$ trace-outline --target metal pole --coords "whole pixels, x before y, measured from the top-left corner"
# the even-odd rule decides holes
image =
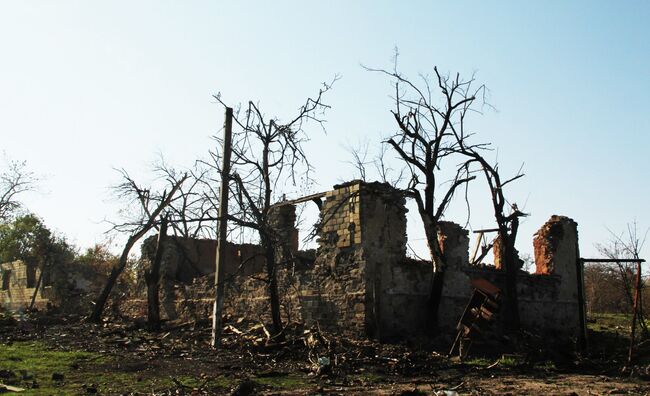
[[[577,280],[578,309],[579,315],[579,326],[580,326],[577,345],[580,352],[586,352],[587,348],[587,322],[585,305],[584,284],[584,260],[578,257],[576,264]]]
[[[635,294],[633,308],[633,315],[631,329],[630,343],[628,357],[628,364],[631,364],[633,360],[634,347],[636,322],[638,315],[639,297],[641,285],[641,261],[637,261],[637,269],[635,287]]]
[[[228,200],[231,150],[231,142],[233,109],[226,106],[225,118],[223,148],[222,181],[220,190],[218,230],[218,242],[216,254],[215,287],[215,291],[216,295],[214,305],[212,327],[212,338],[211,343],[214,348],[219,346],[222,330],[222,313],[224,298],[224,262],[226,250],[227,217],[228,213]]]

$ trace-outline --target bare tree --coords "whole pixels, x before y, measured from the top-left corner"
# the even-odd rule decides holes
[[[489,148],[489,143],[471,143],[470,138],[473,134],[467,132],[467,119],[470,114],[481,113],[483,106],[489,106],[485,99],[487,90],[485,85],[476,84],[474,76],[464,80],[458,73],[454,76],[443,74],[434,66],[435,77],[431,80],[423,75],[418,84],[400,74],[396,67],[391,71],[370,69],[390,76],[394,82],[395,108],[392,112],[399,130],[385,142],[397,153],[410,172],[411,177],[404,191],[415,200],[423,223],[433,265],[430,300],[431,318],[435,324],[440,300],[446,263],[438,241],[438,225],[459,188],[465,187],[465,198],[467,202],[467,184],[479,174],[483,174],[489,188],[500,240],[504,242],[499,252],[506,271],[506,322],[509,329],[516,330],[519,325],[516,290],[516,275],[519,268],[519,260],[514,247],[518,228],[519,217],[524,215],[513,203],[511,213],[506,213],[506,201],[503,190],[506,185],[522,177],[521,170],[513,177],[502,182],[497,164],[492,164],[484,158],[483,152]],[[455,175],[441,183],[439,179],[444,176],[443,161],[454,161]]]
[[[390,161],[386,158],[387,154],[390,149],[388,145],[384,144],[380,145],[377,152],[372,156],[369,141],[360,141],[357,145],[345,147],[352,158],[348,163],[353,166],[360,179],[364,181],[371,179],[373,175],[382,182],[387,183],[394,187],[399,186],[404,177],[404,168],[396,169],[391,166]]]
[[[236,226],[252,230],[256,235],[264,253],[266,274],[273,327],[273,336],[280,336],[283,329],[277,280],[278,263],[276,253],[280,247],[288,242],[282,240],[272,226],[270,217],[273,201],[281,198],[279,190],[284,183],[297,184],[297,179],[308,180],[311,167],[303,148],[303,143],[309,139],[304,127],[310,121],[324,128],[323,113],[329,106],[323,102],[323,95],[331,89],[332,83],[325,83],[316,96],[308,99],[298,110],[297,115],[287,121],[266,117],[257,104],[249,102],[246,107],[237,111],[234,116],[234,128],[232,138],[232,168],[230,178],[233,182],[231,186],[232,208],[229,212],[228,220]],[[213,167],[219,168],[217,155],[213,153]],[[224,107],[228,107],[217,94],[216,98]]]
[[[460,166],[451,181],[443,183],[441,170],[444,161],[457,153],[459,143],[452,130],[453,126],[464,122],[463,113],[473,109],[477,104],[477,98],[481,99],[486,87],[482,85],[474,87],[474,79],[463,80],[457,75],[454,80],[442,75],[434,68],[436,76],[435,84],[423,76],[419,85],[400,74],[395,66],[393,71],[365,68],[368,70],[385,74],[393,79],[395,104],[392,114],[398,128],[396,133],[385,141],[398,155],[407,168],[407,184],[403,188],[407,195],[415,200],[423,225],[433,267],[429,300],[431,332],[435,329],[441,297],[446,261],[438,240],[439,223],[457,190],[477,177],[468,173],[466,167]],[[468,147],[476,148],[466,142],[464,136],[461,142]]]
[[[171,202],[166,210],[168,221],[174,235],[186,238],[197,238],[201,237],[216,238],[214,223],[218,216],[218,193],[215,188],[220,184],[220,175],[211,167],[206,165],[205,161],[196,161],[192,167],[179,169],[169,164],[161,154],[153,170],[157,178],[168,181],[173,185],[185,177],[185,182],[180,185],[177,198]]]
[[[114,223],[112,227],[113,231],[130,234],[128,238],[117,265],[112,268],[107,281],[96,301],[93,311],[87,321],[96,323],[100,322],[106,302],[117,280],[127,265],[129,254],[134,244],[151,230],[159,227],[158,218],[161,214],[177,197],[177,192],[188,177],[184,176],[177,180],[168,180],[169,192],[165,191],[161,193],[154,192],[149,188],[142,187],[124,170],[120,170],[123,181],[115,187],[115,191],[119,198],[125,200],[134,213],[130,213],[129,219],[121,223]]]
[[[497,259],[503,266],[506,273],[506,277],[504,305],[506,330],[514,334],[519,330],[520,322],[519,318],[517,288],[517,274],[523,264],[518,255],[515,245],[519,222],[519,218],[526,215],[518,209],[517,205],[513,203],[509,214],[506,213],[506,200],[504,196],[504,187],[511,182],[525,176],[521,173],[502,182],[497,165],[491,165],[476,149],[466,149],[462,143],[463,139],[460,135],[459,140],[460,152],[470,158],[465,165],[470,173],[472,163],[478,163],[490,190],[494,216],[498,230],[498,242],[496,251]]]
[[[147,317],[149,327],[153,330],[160,330],[160,315],[159,296],[160,274],[160,270],[163,254],[165,247],[165,240],[167,236],[168,218],[166,217],[162,217],[157,239],[155,256],[150,268],[145,273],[145,279],[147,287]]]
[[[17,211],[22,207],[21,202],[16,198],[21,194],[35,189],[35,185],[38,179],[34,173],[27,169],[26,161],[17,161],[9,159],[5,154],[4,159],[6,168],[0,174],[0,221],[6,221]]]
[[[619,234],[609,231],[611,236],[610,240],[604,244],[597,244],[596,247],[600,254],[612,260],[626,259],[637,260],[641,259],[640,254],[650,229],[646,231],[643,236],[640,235],[636,221],[628,224],[625,232]],[[614,268],[618,275],[618,288],[625,297],[625,300],[630,312],[633,310],[635,298],[635,292],[638,287],[639,294],[643,295],[644,282],[637,282],[635,273],[641,273],[640,268],[642,262],[627,262],[615,261]],[[648,337],[649,331],[645,319],[643,309],[643,298],[638,298],[636,316],[644,335]]]

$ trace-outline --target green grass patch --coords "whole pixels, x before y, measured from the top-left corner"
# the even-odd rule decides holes
[[[558,370],[556,365],[553,361],[549,360],[546,361],[535,363],[535,368],[547,371],[554,371]]]
[[[503,367],[516,367],[522,364],[522,363],[521,359],[517,357],[504,355],[499,361],[499,365]]]
[[[131,368],[120,368],[117,358],[96,353],[71,350],[54,350],[41,342],[33,341],[31,342],[15,342],[8,344],[0,344],[0,370],[4,370],[0,383],[26,389],[19,395],[75,395],[86,394],[87,387],[94,387],[99,394],[120,394],[132,392],[149,394],[163,390],[179,389],[178,383],[167,373],[145,368],[147,364],[136,362],[144,368],[135,371]],[[228,389],[236,384],[236,380],[220,376],[212,377],[207,381],[199,376],[195,376],[185,373],[173,374],[175,379],[182,384],[186,391],[201,387],[207,390],[219,390]],[[294,389],[304,386],[305,382],[301,377],[289,376],[258,378],[254,380],[259,384],[280,389]],[[63,374],[63,380],[57,381],[52,379],[54,373]]]
[[[486,367],[494,363],[494,360],[489,360],[486,358],[473,358],[463,361],[464,364],[471,366],[478,367],[482,367],[480,368]]]
[[[591,313],[587,315],[588,321],[588,329],[595,331],[600,331],[623,332],[625,333],[629,332],[632,318],[631,314],[615,313]]]
[[[90,365],[95,365],[107,360],[100,355],[88,352],[76,351],[54,351],[47,348],[42,342],[16,342],[14,343],[0,345],[0,369],[10,371],[14,376],[6,374],[0,381],[6,384],[26,388],[22,395],[51,394],[62,395],[79,393],[79,386],[71,386],[84,380],[82,372],[75,368]],[[55,381],[51,378],[54,373],[63,374],[63,381]]]

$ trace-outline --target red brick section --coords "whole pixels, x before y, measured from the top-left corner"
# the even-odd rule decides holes
[[[533,241],[536,269],[536,274],[553,274],[555,270],[554,258],[558,244],[564,235],[563,227],[563,223],[571,220],[564,216],[553,215],[537,232]]]

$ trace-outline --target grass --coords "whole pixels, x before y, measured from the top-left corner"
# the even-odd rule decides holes
[[[632,314],[616,313],[590,313],[587,315],[588,321],[589,339],[590,349],[596,357],[597,355],[603,360],[607,359],[613,363],[621,363],[627,361],[628,351],[630,339],[630,329],[632,318]],[[637,348],[634,355],[634,363],[640,366],[646,366],[650,364],[650,344],[643,342],[643,333],[638,326],[636,332],[636,338]]]
[[[85,380],[82,372],[74,369],[74,367],[86,366],[90,363],[94,365],[106,360],[102,355],[79,351],[54,351],[47,349],[41,342],[17,342],[0,346],[0,369],[13,372],[14,377],[0,379],[4,383],[28,389],[21,395],[52,394],[79,394],[80,387],[70,385]],[[64,381],[54,381],[51,376],[55,373],[64,374]],[[32,388],[36,383],[39,388]]]
[[[471,366],[483,368],[488,366],[493,363],[494,363],[494,360],[490,360],[486,358],[482,357],[475,357],[464,361],[464,364]]]
[[[593,331],[617,332],[619,333],[628,334],[630,329],[632,316],[631,314],[617,313],[591,313],[587,315],[588,321],[588,328]]]
[[[102,394],[118,394],[125,391],[150,393],[156,390],[177,388],[176,383],[168,376],[164,374],[137,372],[121,372],[107,367],[115,359],[95,353],[79,351],[53,351],[40,342],[15,342],[7,345],[0,345],[0,370],[8,370],[16,376],[9,378],[1,378],[0,382],[26,389],[20,395],[77,395],[86,393],[85,387],[93,385]],[[179,376],[175,378],[189,388],[199,387],[205,381],[192,376]],[[207,384],[211,388],[229,388],[232,383],[224,377],[215,377]],[[63,374],[63,381],[55,381],[51,378],[54,373]]]
[[[167,373],[154,370],[141,370],[137,372],[125,372],[115,368],[116,358],[90,352],[53,350],[41,342],[15,342],[8,344],[0,344],[0,370],[6,370],[6,378],[0,378],[0,383],[25,388],[21,395],[77,395],[86,393],[86,387],[94,386],[100,394],[120,394],[126,392],[150,393],[167,389],[177,389],[180,382],[187,392],[203,386],[209,390],[228,389],[236,385],[237,380],[223,376],[213,376],[206,383],[206,379],[187,372],[174,373],[174,379]],[[255,377],[251,379],[261,386],[274,389],[295,390],[307,386],[306,379],[299,375],[288,374],[270,377]],[[55,372],[64,376],[63,381],[56,381],[51,378]]]

